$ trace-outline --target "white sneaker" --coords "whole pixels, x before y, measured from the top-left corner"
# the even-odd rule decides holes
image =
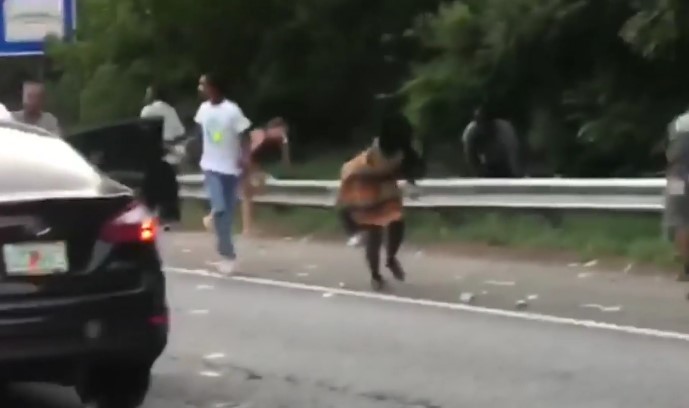
[[[216,266],[219,272],[223,274],[231,275],[231,274],[235,273],[237,264],[235,260],[222,260],[217,263]]]
[[[362,237],[360,234],[356,234],[356,235],[351,236],[347,242],[347,246],[352,247],[357,247],[361,245],[362,241]]]

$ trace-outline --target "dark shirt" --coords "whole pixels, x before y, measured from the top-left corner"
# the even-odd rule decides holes
[[[519,142],[513,127],[507,120],[495,119],[493,126],[481,127],[473,120],[466,128],[462,137],[462,141],[466,160],[474,173],[482,176],[488,169],[503,168],[506,176],[516,177],[521,175],[521,165],[519,155]]]

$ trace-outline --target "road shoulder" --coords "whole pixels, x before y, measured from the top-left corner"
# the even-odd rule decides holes
[[[472,257],[465,253],[451,254],[440,251],[426,251],[408,246],[402,252],[401,258],[410,278],[404,283],[391,282],[389,293],[398,296],[452,303],[464,303],[482,307],[530,312],[583,320],[591,320],[638,327],[685,332],[689,324],[688,304],[685,300],[686,287],[673,281],[672,277],[663,271],[656,272],[647,270],[638,275],[634,268],[601,266],[594,263],[561,263],[556,259],[544,261],[492,256],[488,253],[478,253]],[[369,282],[361,249],[347,248],[344,244],[286,237],[281,239],[242,239],[238,244],[241,260],[241,275],[276,281],[359,291],[370,291]],[[204,233],[175,233],[164,236],[161,248],[168,266],[193,270],[214,270],[214,246],[211,235]]]

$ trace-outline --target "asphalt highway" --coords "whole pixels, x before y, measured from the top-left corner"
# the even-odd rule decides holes
[[[548,265],[432,255],[409,249],[403,258],[411,276],[407,283],[394,285],[389,294],[378,295],[367,291],[363,264],[357,251],[338,245],[292,239],[242,242],[240,249],[243,259],[240,276],[224,277],[213,273],[212,243],[206,234],[170,234],[160,244],[167,266],[173,327],[170,347],[156,366],[154,384],[145,408],[220,408],[224,407],[287,408],[446,408],[479,407],[608,408],[686,407],[689,347],[689,306],[683,299],[684,288],[661,275],[636,275],[627,271],[601,271],[592,266]],[[11,386],[0,400],[0,407],[35,408],[76,408],[80,406],[71,390],[37,384]]]

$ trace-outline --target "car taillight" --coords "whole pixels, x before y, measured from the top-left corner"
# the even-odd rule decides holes
[[[169,316],[166,314],[163,314],[159,315],[155,315],[150,317],[149,320],[149,324],[153,326],[162,326],[169,325]]]
[[[157,236],[158,222],[155,216],[142,204],[136,202],[128,206],[125,210],[107,223],[101,231],[100,238],[104,241],[111,243],[150,242],[154,242]]]

